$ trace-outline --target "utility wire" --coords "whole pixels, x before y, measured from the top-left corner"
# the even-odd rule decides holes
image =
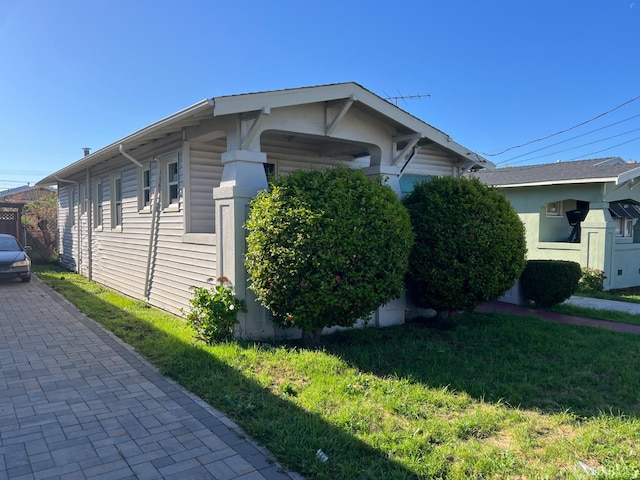
[[[640,140],[640,136],[639,136],[625,142],[620,143],[616,145],[611,146],[601,150],[593,152],[573,158],[568,161],[571,161],[581,159],[587,157],[610,150],[617,147],[633,142],[637,140]]]
[[[488,153],[480,152],[486,156],[496,156],[501,155],[509,151],[542,141],[567,132],[596,120],[621,108],[626,105],[640,99],[640,95],[617,106],[590,119],[568,128],[534,140],[510,147],[496,153]]]
[[[605,129],[625,122],[636,118],[640,117],[640,114],[627,118],[604,126],[576,136],[536,149],[496,163],[498,165],[511,162],[522,157],[545,150],[552,147],[580,138]],[[543,157],[534,157],[532,158],[524,159],[518,162],[513,162],[515,164]]]
[[[525,159],[520,162],[513,162],[516,163],[520,163],[524,161],[530,161],[569,151],[586,146],[596,144],[608,140],[629,134],[640,130],[640,128],[636,128],[625,132],[583,144],[556,151],[550,153],[537,156]]]

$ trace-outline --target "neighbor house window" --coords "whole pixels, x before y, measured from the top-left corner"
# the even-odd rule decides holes
[[[95,185],[95,226],[98,227],[102,226],[103,222],[103,189],[102,182],[98,181]]]
[[[556,217],[564,215],[563,214],[563,205],[561,201],[557,202],[552,202],[547,204],[546,207],[546,216],[552,217]]]
[[[122,225],[122,179],[120,174],[112,178],[111,210],[111,220],[112,228],[114,228]]]
[[[139,185],[139,210],[149,210],[151,205],[151,171],[149,165],[140,170]]]
[[[633,237],[633,218],[616,218],[616,236],[621,237]]]

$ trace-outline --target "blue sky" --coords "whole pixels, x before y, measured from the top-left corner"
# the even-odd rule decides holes
[[[348,81],[355,81],[382,97],[424,94],[428,98],[400,100],[398,106],[449,134],[456,141],[500,165],[520,165],[606,156],[640,160],[640,5],[631,0],[540,0],[376,1],[325,0],[321,2],[180,0],[0,0],[0,190],[35,181],[82,157],[82,147],[101,148],[149,124],[207,97]],[[488,155],[567,129],[607,113],[569,132],[497,155]]]

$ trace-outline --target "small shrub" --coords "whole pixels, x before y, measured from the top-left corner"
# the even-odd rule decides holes
[[[604,289],[604,281],[607,277],[605,275],[603,270],[584,267],[578,285],[578,291],[585,293],[591,293],[602,292]]]
[[[210,345],[232,337],[234,325],[238,323],[237,316],[239,312],[247,312],[245,301],[236,297],[231,282],[223,276],[217,279],[218,285],[213,286],[209,289],[204,287],[194,287],[193,296],[190,301],[191,308],[186,317],[189,324],[196,332],[196,338]]]
[[[560,303],[567,299],[577,291],[582,272],[580,266],[577,262],[557,260],[528,260],[521,277],[521,285],[524,296],[535,303],[537,307],[546,308]]]

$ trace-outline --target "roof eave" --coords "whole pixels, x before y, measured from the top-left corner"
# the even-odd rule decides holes
[[[64,179],[68,177],[93,166],[107,159],[119,154],[120,144],[127,148],[134,147],[146,138],[150,138],[157,134],[162,130],[168,127],[199,113],[206,111],[206,109],[211,108],[211,99],[205,99],[176,113],[162,119],[135,132],[107,146],[102,148],[91,154],[84,157],[68,166],[53,173],[37,182],[35,186],[43,186],[54,185],[58,183],[59,179]]]

